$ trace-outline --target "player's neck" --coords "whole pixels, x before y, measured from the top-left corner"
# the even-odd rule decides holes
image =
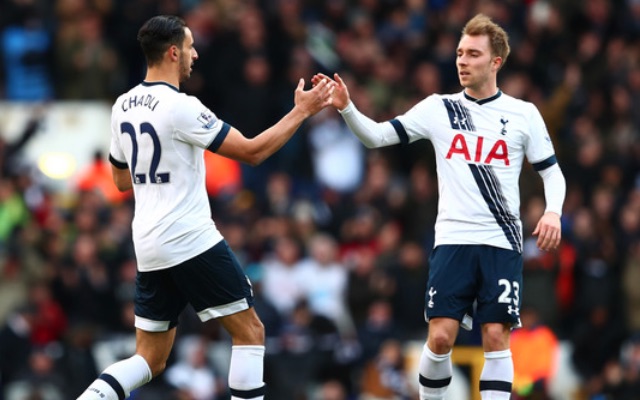
[[[476,88],[466,87],[464,91],[468,96],[478,100],[486,99],[494,96],[498,93],[498,89],[497,85],[493,85],[480,88]]]
[[[178,74],[173,71],[161,66],[148,68],[145,78],[145,82],[165,82],[179,89],[179,79]]]

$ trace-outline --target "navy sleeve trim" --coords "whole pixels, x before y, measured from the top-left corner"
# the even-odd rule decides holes
[[[110,154],[109,156],[109,160],[113,166],[114,165],[116,168],[121,169],[128,169],[128,166],[126,162],[122,162],[117,160]]]
[[[540,162],[532,164],[533,167],[535,171],[541,171],[546,169],[557,163],[557,159],[555,155],[552,155],[552,156]]]
[[[404,127],[400,121],[396,119],[393,119],[389,121],[392,125],[394,128],[400,139],[401,144],[405,145],[409,143],[409,140],[408,135]]]
[[[223,122],[223,126],[218,134],[212,142],[207,148],[207,150],[208,150],[215,153],[218,149],[226,137],[232,127],[228,124]]]

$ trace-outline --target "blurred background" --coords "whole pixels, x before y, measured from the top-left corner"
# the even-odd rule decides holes
[[[294,87],[301,76],[308,82],[315,72],[340,72],[349,85],[353,100],[364,113],[380,121],[397,116],[431,93],[458,92],[454,53],[463,24],[477,12],[485,12],[508,31],[513,51],[498,77],[503,92],[537,104],[546,122],[569,186],[563,214],[563,243],[556,253],[539,253],[531,233],[545,206],[540,177],[525,164],[521,184],[525,247],[522,329],[514,332],[512,344],[516,367],[513,399],[640,399],[640,39],[640,0],[619,0],[0,0],[0,400],[54,400],[75,398],[105,366],[134,352],[133,293],[136,265],[130,235],[133,199],[112,186],[108,161],[110,107],[115,97],[144,79],[144,60],[135,36],[143,21],[158,13],[184,16],[194,35],[199,58],[183,91],[198,96],[217,116],[252,137],[271,125],[292,107]],[[269,400],[416,400],[416,363],[428,328],[423,319],[424,295],[437,206],[437,185],[431,144],[426,141],[376,150],[365,150],[330,108],[307,121],[289,143],[265,163],[253,169],[207,153],[207,183],[213,217],[250,276],[267,336],[265,376]],[[215,321],[201,325],[191,308],[182,316],[167,372],[133,394],[135,400],[228,400],[226,379],[230,340]],[[456,369],[449,399],[472,399],[482,355],[477,329],[461,332],[454,355]]]

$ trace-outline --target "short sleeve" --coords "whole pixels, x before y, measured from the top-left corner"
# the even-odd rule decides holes
[[[551,159],[555,160],[555,152],[552,141],[547,130],[545,123],[538,109],[532,104],[528,104],[530,108],[529,117],[529,127],[530,125],[529,136],[526,145],[526,155],[529,162],[534,165]]]
[[[408,142],[413,142],[420,139],[431,139],[432,122],[436,117],[437,107],[439,103],[438,97],[434,95],[431,95],[416,104],[404,114],[397,117],[396,120],[400,122],[404,128],[408,137]]]
[[[128,166],[124,153],[120,144],[120,137],[121,137],[119,129],[116,125],[115,120],[112,115],[111,124],[111,137],[109,157],[110,162],[117,168],[122,169],[126,169]]]
[[[215,150],[221,144],[229,129],[229,125],[218,119],[216,115],[206,107],[195,97],[185,95],[174,108],[173,114],[174,130],[177,139],[194,145],[203,148],[209,148]]]

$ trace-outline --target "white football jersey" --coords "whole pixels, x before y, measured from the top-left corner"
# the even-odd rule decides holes
[[[196,98],[179,92],[177,88],[166,83],[149,83],[143,82],[118,98],[112,108],[110,160],[116,167],[129,169],[132,175],[135,204],[135,211],[132,225],[133,239],[139,271],[149,271],[169,268],[200,254],[218,243],[223,238],[213,222],[205,184],[204,150],[209,148],[215,152],[226,136],[231,127],[219,119]]]
[[[432,95],[421,101],[406,113],[390,121],[403,143],[427,138],[431,141],[435,150],[439,192],[439,207],[435,230],[435,246],[446,244],[484,244],[522,252],[523,243],[520,210],[519,179],[524,157],[539,171],[556,163],[554,148],[541,115],[533,104],[513,98],[499,91],[494,97],[481,100],[472,99],[463,92],[450,95]]]

